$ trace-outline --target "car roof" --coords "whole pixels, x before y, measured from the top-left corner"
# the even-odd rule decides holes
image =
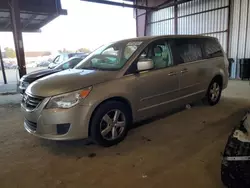
[[[121,40],[116,42],[124,42],[139,41],[149,41],[159,39],[174,38],[208,38],[215,39],[214,37],[199,35],[162,35],[158,36],[149,36],[139,37],[127,39]]]

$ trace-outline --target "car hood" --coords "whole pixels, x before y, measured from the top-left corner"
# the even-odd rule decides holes
[[[48,75],[61,71],[62,70],[54,69],[43,69],[45,70],[41,70],[35,71],[23,76],[21,80],[29,83],[33,82],[33,81]]]
[[[62,71],[42,78],[33,82],[27,89],[26,92],[32,95],[46,97],[57,95],[73,91],[87,87],[96,84],[114,79],[116,77],[117,73],[116,71],[102,71],[92,70],[74,69],[70,69],[68,70]]]

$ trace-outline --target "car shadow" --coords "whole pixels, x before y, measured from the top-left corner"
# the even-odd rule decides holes
[[[39,139],[39,140],[41,147],[43,147],[47,149],[51,152],[57,155],[63,154],[64,155],[74,155],[77,157],[93,157],[95,151],[101,152],[103,151],[114,150],[111,148],[118,148],[118,145],[106,148],[97,145],[90,139],[86,139],[70,141],[55,141],[51,140]],[[145,126],[146,126],[151,123],[158,120],[182,111],[185,110],[185,106],[182,107],[173,109],[169,112],[156,116],[147,119],[136,123],[130,126],[130,130],[132,129],[134,130],[140,127]],[[149,141],[149,139],[145,137],[142,137],[142,140]]]

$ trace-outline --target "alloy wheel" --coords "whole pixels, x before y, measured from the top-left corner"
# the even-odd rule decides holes
[[[125,114],[121,111],[117,109],[115,109],[110,111],[103,116],[101,121],[100,124],[100,129],[102,137],[106,140],[115,140],[121,136],[125,129],[126,123],[126,121]]]
[[[211,100],[211,101],[215,102],[219,97],[220,95],[220,85],[216,82],[214,82],[211,86],[209,92],[209,96]]]

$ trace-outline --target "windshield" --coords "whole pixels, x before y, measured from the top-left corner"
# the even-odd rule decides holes
[[[62,70],[74,68],[77,64],[83,60],[83,58],[78,57],[74,57],[72,58],[71,58],[61,63],[57,66],[56,65],[55,69],[59,69]]]
[[[129,42],[121,42],[113,43],[106,45],[102,46],[96,50],[88,56],[74,68],[81,69],[87,69],[108,70],[118,70],[122,68],[126,63],[128,60],[134,53],[139,47],[142,43],[142,41],[133,41]]]

